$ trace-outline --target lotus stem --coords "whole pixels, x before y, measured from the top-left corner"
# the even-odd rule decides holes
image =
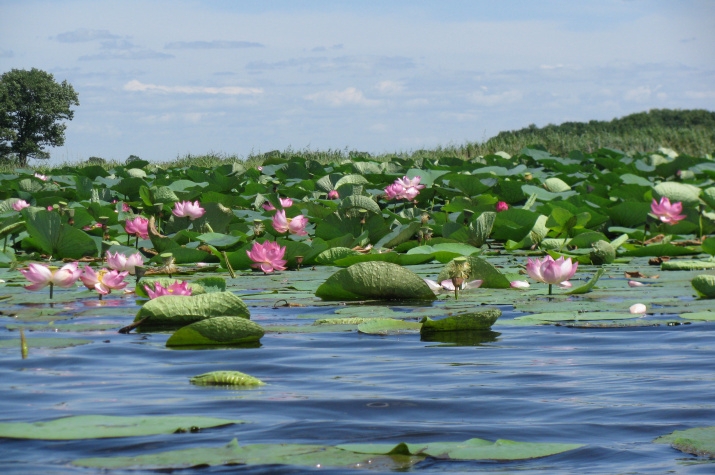
[[[549,285],[548,288],[548,295],[552,295],[552,284],[547,284]]]
[[[49,285],[50,291],[50,299],[54,298],[53,297],[53,293],[54,285],[51,281]]]

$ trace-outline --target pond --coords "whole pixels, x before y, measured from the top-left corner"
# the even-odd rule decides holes
[[[542,458],[512,461],[441,460],[430,456],[402,470],[418,473],[551,473],[709,474],[715,472],[715,462],[683,453],[652,440],[676,430],[715,425],[715,324],[681,318],[683,305],[706,308],[675,284],[654,292],[670,299],[643,318],[657,326],[613,325],[607,328],[573,325],[573,321],[542,326],[517,319],[530,313],[516,290],[476,289],[464,297],[477,308],[484,302],[501,309],[502,315],[490,331],[425,339],[415,332],[380,335],[359,333],[355,330],[306,332],[316,318],[370,314],[389,309],[398,314],[432,312],[455,301],[444,295],[432,305],[419,307],[404,302],[351,304],[322,302],[304,289],[319,285],[336,267],[272,275],[241,275],[228,281],[228,290],[238,294],[250,308],[251,319],[268,330],[258,346],[177,351],[164,346],[170,333],[117,333],[117,329],[130,323],[140,304],[134,295],[109,295],[101,302],[89,292],[76,289],[56,291],[55,304],[31,302],[34,297],[9,279],[0,294],[14,296],[3,304],[0,330],[0,396],[0,422],[37,422],[84,414],[111,416],[191,415],[246,421],[192,432],[120,438],[72,440],[34,440],[2,438],[0,454],[4,474],[94,473],[72,463],[78,459],[140,455],[192,448],[224,446],[236,438],[240,444],[272,444],[425,443],[462,441],[476,439],[583,444],[578,448]],[[596,291],[587,296],[557,296],[553,302],[545,295],[545,286],[534,288],[527,305],[537,312],[549,304],[561,309],[575,303],[620,310],[639,289],[628,289],[622,277],[623,269],[648,269],[633,264],[610,266]],[[345,468],[256,464],[244,466],[219,465],[188,468],[177,473],[246,473],[345,472]],[[190,385],[190,377],[216,370],[236,370],[261,379],[266,385],[250,389]],[[32,342],[41,338],[86,340],[85,344],[55,348]],[[22,326],[30,347],[26,360],[21,357],[18,334]],[[442,266],[434,264],[417,268],[421,275],[434,276]],[[273,307],[280,298],[302,306]],[[390,466],[376,466],[370,473],[392,471]],[[686,283],[688,272],[671,274]],[[138,473],[133,469],[111,473]]]

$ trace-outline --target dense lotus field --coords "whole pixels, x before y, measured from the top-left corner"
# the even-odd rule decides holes
[[[514,157],[503,153],[468,160],[447,156],[435,159],[322,163],[297,157],[268,159],[255,169],[239,163],[212,168],[165,168],[139,159],[108,170],[100,166],[63,167],[46,176],[24,168],[0,176],[0,302],[12,309],[1,313],[15,320],[5,328],[15,335],[0,341],[6,347],[15,345],[19,358],[33,349],[29,334],[59,315],[54,306],[75,300],[96,301],[97,308],[131,294],[137,305],[114,310],[127,316],[122,332],[171,332],[166,346],[196,348],[256,345],[266,333],[348,331],[387,336],[414,333],[441,341],[457,341],[462,333],[488,332],[506,306],[528,314],[504,323],[510,325],[562,325],[598,328],[693,324],[709,325],[715,316],[715,230],[715,161],[709,157],[689,157],[667,150],[636,156],[609,149],[558,157],[538,148],[526,148]],[[575,449],[579,444],[497,442],[472,439],[459,443],[436,442],[431,446],[356,444],[319,448],[328,465],[355,465],[367,455],[391,458],[396,467],[406,467],[429,456],[463,460],[536,458]],[[230,460],[268,463],[313,464],[307,446],[249,448],[232,445],[217,448],[199,463],[220,464]],[[178,424],[208,428],[233,421],[203,419],[151,422],[158,432],[146,432],[145,421],[135,421],[127,434],[101,435],[114,421],[97,415],[95,419],[60,419],[55,430],[88,438],[159,433]],[[311,325],[260,324],[251,319],[252,307],[267,309],[337,306],[358,303],[360,311],[312,314]],[[715,458],[714,428],[703,427],[685,442],[673,435],[663,440],[684,451]],[[214,372],[196,376],[191,383],[228,386],[262,385],[260,379],[242,373]],[[0,437],[44,438],[35,425],[16,421],[0,423]],[[183,452],[149,465],[167,467],[194,465],[197,454]],[[124,467],[122,459],[80,459],[78,466]],[[397,313],[389,304],[418,305]]]

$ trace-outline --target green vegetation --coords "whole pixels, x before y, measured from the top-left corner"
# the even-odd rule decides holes
[[[45,159],[49,158],[49,154],[43,150],[43,146],[60,146],[64,144],[64,132],[67,126],[61,121],[72,120],[74,112],[69,107],[79,105],[78,95],[67,81],[56,83],[52,74],[34,68],[29,71],[14,69],[0,76],[0,163],[14,163],[26,167],[28,158]]]
[[[673,149],[679,153],[694,156],[712,155],[715,151],[715,112],[703,110],[681,110],[655,109],[648,112],[637,113],[608,121],[571,122],[539,128],[534,125],[515,131],[504,131],[483,142],[470,142],[458,146],[438,147],[432,150],[423,150],[375,155],[369,153],[346,149],[310,150],[295,150],[290,147],[283,151],[276,150],[260,154],[251,154],[246,157],[213,151],[203,155],[186,154],[171,161],[156,163],[162,167],[188,167],[192,166],[210,168],[241,162],[249,169],[266,162],[289,160],[293,158],[315,161],[322,164],[351,161],[433,160],[452,158],[467,160],[500,152],[516,155],[524,148],[536,148],[547,150],[556,156],[567,156],[575,149],[589,154],[605,148],[623,151],[630,155],[650,153],[661,148]],[[86,162],[71,164],[76,167],[99,165],[108,170],[141,159],[132,154],[124,163],[91,156]],[[43,173],[55,173],[66,165],[51,167],[41,165],[34,168]],[[0,172],[10,172],[13,164],[0,161]]]

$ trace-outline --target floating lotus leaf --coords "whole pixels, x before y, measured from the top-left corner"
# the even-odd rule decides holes
[[[236,371],[212,371],[214,372],[205,373],[191,378],[190,382],[195,385],[212,386],[238,386],[251,387],[264,385],[265,383],[255,377]]]
[[[29,348],[47,348],[52,349],[73,347],[92,343],[91,340],[72,338],[56,338],[50,337],[48,338],[26,338],[26,343]],[[20,338],[15,338],[9,339],[0,340],[0,349],[5,348],[11,348],[15,347],[20,348],[21,340]]]
[[[159,297],[148,302],[140,309],[135,318],[135,322],[142,320],[146,317],[150,317],[141,325],[142,329],[175,328],[190,324],[208,318],[222,316],[228,316],[250,318],[250,313],[246,305],[240,298],[229,292],[217,292],[193,296],[180,296],[172,295]]]
[[[224,316],[204,319],[180,328],[166,342],[166,347],[187,346],[222,345],[232,345],[256,342],[265,334],[261,326],[247,319],[236,316]]]
[[[699,295],[705,298],[715,298],[715,275],[698,275],[691,280],[692,287],[697,291]]]
[[[387,262],[378,262],[362,262],[341,270],[332,275],[316,290],[316,296],[325,300],[360,300],[364,299],[385,300],[435,300],[435,294],[424,281],[416,274],[401,266]]]
[[[683,452],[695,455],[701,457],[715,458],[715,426],[695,428],[680,431],[676,430],[670,434],[659,437],[654,440],[654,443],[669,444],[674,448]]]
[[[336,447],[359,453],[378,454],[426,455],[440,459],[461,460],[523,460],[543,457],[568,451],[583,447],[583,444],[545,443],[536,443],[520,442],[501,439],[493,442],[482,439],[475,438],[460,442],[436,442],[419,444],[405,443],[396,445],[386,444],[343,444]]]
[[[703,311],[701,312],[684,313],[680,315],[682,319],[692,320],[715,321],[715,311]]]
[[[389,319],[374,319],[371,321],[363,322],[358,325],[358,332],[368,334],[382,335],[408,333],[415,333],[419,331],[422,325],[421,323],[404,321],[405,320]]]
[[[234,465],[289,465],[309,467],[343,467],[358,468],[369,464],[370,468],[381,469],[385,471],[404,470],[415,463],[424,460],[424,456],[380,456],[355,453],[330,446],[299,444],[256,444],[240,446],[235,439],[224,447],[201,447],[127,457],[100,457],[75,460],[72,464],[84,467],[108,469],[131,468],[157,469],[188,468],[203,466]]]
[[[428,317],[424,317],[421,321],[422,326],[420,330],[421,335],[438,332],[459,331],[489,330],[501,315],[501,310],[494,308],[490,308],[484,310],[448,316],[442,319],[434,320]]]
[[[45,422],[8,422],[0,423],[0,437],[21,439],[62,440],[95,439],[100,438],[131,437],[194,431],[199,429],[241,423],[243,421],[197,416],[129,416],[82,415],[60,418]]]
[[[699,270],[715,269],[715,262],[700,261],[692,260],[669,260],[671,261],[666,261],[661,264],[661,270],[684,270],[686,271]]]

